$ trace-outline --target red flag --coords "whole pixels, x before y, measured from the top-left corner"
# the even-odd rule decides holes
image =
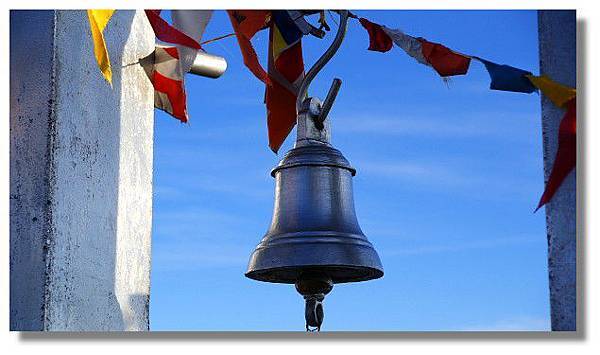
[[[368,50],[383,52],[387,52],[392,48],[393,44],[392,40],[388,34],[384,31],[381,25],[371,22],[364,18],[360,18],[359,21],[364,28],[368,31],[369,37],[369,45]]]
[[[265,101],[267,108],[267,118],[269,145],[273,152],[277,152],[296,123],[297,116],[296,107],[296,100],[300,82],[304,75],[304,67],[301,40],[302,34],[286,12],[275,10],[273,16],[269,36],[269,64],[268,69],[272,84],[266,88]]]
[[[421,42],[422,52],[423,55],[427,61],[436,71],[439,75],[443,77],[466,74],[469,67],[471,58],[457,53],[442,45],[437,43],[430,42],[422,38],[417,39]]]
[[[269,146],[273,152],[277,152],[296,123],[297,116],[296,107],[297,90],[292,91],[277,80],[272,80],[272,86],[266,87],[265,101],[267,108],[267,119]],[[275,76],[275,71],[279,71],[285,78],[296,79],[301,78],[304,72],[304,67],[302,57],[302,49],[301,42],[298,42],[280,55],[269,68],[269,73]]]
[[[197,49],[201,48],[200,44],[195,40],[172,26],[166,21],[160,17],[160,10],[145,10],[146,15],[155,34],[158,39],[164,42],[175,44]]]
[[[561,121],[559,128],[558,141],[558,148],[550,175],[543,194],[536,209],[537,210],[550,201],[566,177],[576,167],[576,98],[573,98],[566,104],[567,110]]]
[[[266,72],[259,62],[257,55],[250,41],[251,38],[260,30],[266,27],[270,11],[262,10],[227,10],[228,14],[241,50],[245,65],[256,77],[267,85],[271,85],[271,82]]]

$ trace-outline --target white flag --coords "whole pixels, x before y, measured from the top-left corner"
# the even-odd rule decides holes
[[[172,10],[171,13],[172,25],[177,29],[193,39],[199,43],[201,42],[201,39],[207,25],[211,18],[213,10]],[[178,45],[180,57],[181,65],[183,73],[187,73],[191,67],[197,54],[197,50],[189,47]]]
[[[422,48],[421,44],[419,40],[411,36],[404,33],[398,29],[390,29],[384,26],[382,26],[383,31],[391,38],[394,43],[405,51],[409,55],[415,59],[421,64],[430,65],[425,58],[422,53]]]

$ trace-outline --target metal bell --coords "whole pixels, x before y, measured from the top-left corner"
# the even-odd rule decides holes
[[[330,119],[325,120],[323,129],[317,128],[310,114],[311,109],[321,105],[317,98],[311,98],[306,100],[298,118],[297,139],[295,145],[271,172],[276,184],[274,210],[271,226],[264,237],[251,255],[246,276],[255,280],[277,283],[295,284],[297,290],[307,299],[307,314],[310,300],[324,297],[336,283],[358,282],[383,277],[383,270],[379,256],[359,226],[354,207],[352,179],[356,172],[339,150],[330,145]],[[307,327],[310,322],[307,317]]]
[[[297,137],[295,145],[271,172],[276,182],[274,212],[270,228],[251,255],[246,276],[254,280],[278,283],[295,284],[296,289],[305,299],[306,330],[320,330],[323,319],[323,300],[336,283],[358,282],[383,277],[383,270],[379,256],[360,228],[355,213],[353,196],[352,179],[356,172],[339,150],[330,145],[330,121],[327,117],[341,85],[341,79],[335,78],[323,104],[315,97],[305,98],[309,84],[340,47],[346,32],[349,10],[339,10],[340,20],[336,36],[328,49],[305,75],[298,90],[296,105],[297,113]]]

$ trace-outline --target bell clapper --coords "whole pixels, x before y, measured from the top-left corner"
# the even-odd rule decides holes
[[[323,305],[324,295],[322,294],[316,294],[314,295],[305,295],[305,308],[306,330],[308,332],[319,332],[323,321],[324,315]]]
[[[322,273],[316,272],[309,272],[302,274],[295,284],[296,290],[305,298],[305,311],[306,331],[309,332],[320,331],[324,316],[323,302],[326,294],[327,294],[333,289],[333,283],[330,277]]]

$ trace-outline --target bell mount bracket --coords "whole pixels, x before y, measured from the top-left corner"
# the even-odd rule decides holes
[[[338,51],[344,39],[346,31],[349,14],[349,10],[338,10],[334,12],[339,13],[340,20],[336,35],[330,46],[308,71],[304,77],[299,88],[296,103],[296,107],[298,114],[307,113],[314,123],[315,127],[319,130],[323,130],[325,127],[324,122],[328,115],[338,94],[342,81],[338,78],[334,78],[325,100],[321,103],[318,99],[307,97],[307,91],[310,84],[316,76]]]

